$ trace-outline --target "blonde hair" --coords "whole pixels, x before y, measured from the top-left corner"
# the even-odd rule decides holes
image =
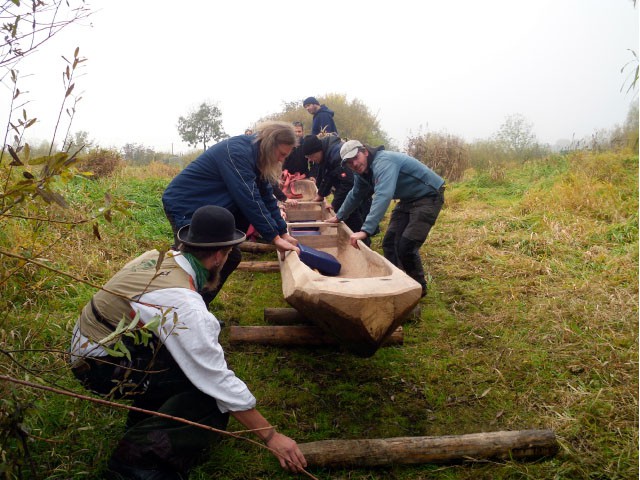
[[[280,178],[282,171],[282,166],[277,157],[276,149],[281,145],[295,146],[297,141],[293,127],[290,123],[278,121],[268,121],[257,126],[257,136],[255,141],[259,143],[258,162],[258,168],[263,179],[271,183],[276,183]]]

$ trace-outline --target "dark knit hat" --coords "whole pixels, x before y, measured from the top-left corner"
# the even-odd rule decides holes
[[[303,153],[305,156],[310,155],[317,152],[322,150],[322,144],[319,138],[315,135],[308,135],[304,137],[303,148]]]
[[[303,107],[305,107],[310,104],[321,105],[315,97],[307,97],[307,98],[303,100]]]
[[[198,208],[192,216],[191,224],[183,226],[177,233],[177,238],[180,242],[190,246],[204,248],[217,248],[227,246],[232,246],[243,242],[246,238],[244,233],[236,229],[234,216],[226,209],[218,206],[209,205]]]

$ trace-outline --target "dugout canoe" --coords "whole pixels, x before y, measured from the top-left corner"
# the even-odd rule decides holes
[[[326,332],[334,336],[340,345],[359,356],[372,356],[388,337],[402,324],[421,298],[421,286],[415,281],[379,254],[360,242],[360,250],[351,246],[349,239],[352,232],[343,222],[336,224],[325,223],[324,219],[329,215],[320,202],[300,202],[296,207],[287,209],[289,233],[302,244],[332,255],[341,263],[340,273],[336,276],[323,275],[304,264],[297,253],[289,252],[279,260],[284,299],[294,308]]]
[[[312,180],[304,179],[299,179],[291,182],[290,189],[291,193],[295,196],[291,197],[303,201],[313,201],[317,193],[317,189],[316,184]]]

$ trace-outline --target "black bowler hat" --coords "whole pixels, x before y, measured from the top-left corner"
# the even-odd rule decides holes
[[[204,248],[215,248],[219,247],[232,246],[243,242],[246,238],[245,234],[235,228],[235,220],[233,216],[227,209],[217,206],[210,205],[198,208],[193,215],[190,225],[186,225],[179,229],[177,235],[177,239],[182,243],[189,246]]]
[[[316,135],[308,135],[304,137],[303,146],[303,155],[307,156],[322,150],[322,144],[320,140]]]

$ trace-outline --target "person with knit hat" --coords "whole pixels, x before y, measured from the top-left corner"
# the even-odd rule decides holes
[[[256,409],[256,400],[245,383],[228,368],[219,340],[220,322],[208,309],[199,291],[216,288],[222,267],[232,248],[245,240],[245,234],[236,228],[234,217],[227,209],[210,205],[195,210],[191,222],[177,231],[178,248],[161,254],[156,250],[149,251],[129,262],[96,293],[83,309],[73,331],[70,352],[71,370],[87,389],[109,398],[133,400],[133,407],[184,419],[219,430],[225,430],[230,415],[256,434],[277,456],[282,468],[299,473],[307,463],[294,440],[278,432]],[[189,470],[202,460],[202,456],[222,434],[149,413],[130,410],[124,434],[108,462],[108,478],[145,480],[175,480],[187,478]],[[123,318],[132,330],[122,329]]]
[[[308,97],[303,100],[303,106],[307,112],[313,116],[312,128],[311,132],[313,135],[326,134],[333,134],[338,135],[338,131],[333,118],[335,113],[325,105],[320,103],[315,97]]]
[[[347,195],[341,207],[330,221],[337,222],[347,217],[364,202],[372,200],[370,210],[363,223],[362,228],[351,236],[351,245],[358,249],[358,240],[363,241],[373,234],[393,199],[399,200],[392,212],[390,221],[382,243],[384,256],[395,265],[402,269],[422,286],[422,297],[427,294],[427,285],[420,255],[420,250],[437,218],[444,203],[445,180],[417,159],[403,153],[370,149],[357,140],[349,140],[342,145],[340,152],[342,164],[352,170],[355,176],[353,189]]]
[[[340,149],[344,143],[338,136],[330,135],[319,138],[315,135],[309,135],[304,138],[303,153],[310,162],[317,167],[317,183],[318,192],[314,201],[323,201],[333,191],[333,199],[331,203],[333,210],[337,212],[342,205],[349,191],[353,188],[354,176],[350,169],[341,164]],[[356,209],[343,219],[347,226],[354,232],[360,231],[366,211]]]

